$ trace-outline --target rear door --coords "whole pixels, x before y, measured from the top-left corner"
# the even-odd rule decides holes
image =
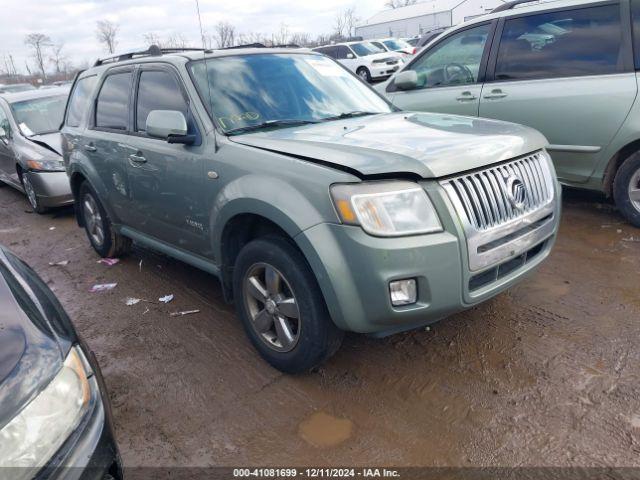
[[[488,22],[452,33],[422,53],[402,71],[416,71],[418,78],[418,86],[415,90],[404,91],[397,89],[392,80],[386,89],[387,95],[396,107],[406,110],[436,112],[477,116],[485,66],[495,23]]]
[[[178,74],[173,67],[166,64],[143,64],[138,72],[133,106],[134,110],[133,132],[126,142],[126,164],[132,197],[132,213],[136,219],[134,227],[149,235],[195,253],[201,252],[206,248],[204,234],[208,226],[207,211],[203,204],[204,173],[202,140],[196,145],[169,144],[166,140],[150,137],[146,132],[146,120],[149,113],[155,110],[165,110],[180,111],[187,120],[189,132],[201,139],[201,130],[190,108],[189,99]]]
[[[541,131],[551,143],[550,150],[559,178],[574,183],[586,182],[591,176],[604,151],[626,118],[636,96],[637,86],[633,65],[628,3],[606,2],[595,6],[564,8],[505,18],[499,25],[489,65],[480,105],[480,116],[522,123]]]
[[[128,223],[132,221],[130,195],[125,160],[127,152],[123,146],[129,137],[130,124],[129,107],[131,102],[133,73],[133,67],[120,67],[109,70],[104,76],[98,92],[89,127],[84,133],[78,144],[74,148],[80,149],[86,160],[97,175],[98,179],[90,179],[101,196],[107,196],[101,200],[108,203],[111,211],[117,217],[111,220],[115,223]]]

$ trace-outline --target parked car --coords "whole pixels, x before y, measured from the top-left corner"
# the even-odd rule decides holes
[[[322,53],[336,60],[353,72],[357,74],[360,78],[369,83],[373,81],[384,80],[399,69],[403,62],[402,55],[394,52],[388,52],[378,47],[367,41],[361,41],[359,42],[349,42],[316,48],[312,50],[321,53]]]
[[[541,134],[529,128],[509,123],[455,116],[399,112],[343,66],[315,52],[265,48],[169,53],[154,48],[99,61],[77,78],[70,97],[62,133],[64,156],[77,206],[78,221],[98,255],[110,257],[126,254],[133,240],[209,272],[220,278],[225,297],[236,302],[237,312],[253,345],[268,362],[284,372],[302,372],[322,362],[339,348],[344,330],[381,335],[424,326],[488,299],[519,282],[546,258],[554,244],[560,213],[560,189]]]
[[[616,0],[603,4],[596,0],[545,2],[533,5],[508,4],[491,14],[474,19],[447,32],[380,88],[395,105],[403,109],[470,115],[512,121],[530,126],[542,132],[550,140],[549,150],[561,182],[576,187],[602,191],[611,196],[624,217],[635,226],[640,227],[640,107],[636,71],[640,66],[640,4],[626,0]]]
[[[383,50],[389,52],[395,52],[401,54],[404,61],[410,60],[413,55],[417,52],[417,49],[411,45],[407,42],[401,39],[391,38],[387,38],[385,39],[375,40],[371,40],[371,43]]]
[[[21,83],[17,84],[13,84],[5,85],[0,86],[0,94],[5,93],[14,93],[26,91],[36,90],[36,87],[30,84],[26,83]]]
[[[32,208],[38,213],[45,213],[49,208],[73,204],[73,199],[61,154],[61,137],[58,131],[62,121],[69,89],[57,87],[43,90],[37,90],[8,94],[0,94],[0,185],[6,183],[25,193]]]
[[[108,397],[100,370],[93,353],[77,334],[72,323],[54,295],[33,270],[10,252],[0,247],[0,406],[0,477],[13,480],[55,478],[101,478],[122,479],[121,461],[114,438]]]

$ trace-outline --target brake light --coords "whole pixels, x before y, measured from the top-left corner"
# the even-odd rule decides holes
[[[412,55],[415,55],[417,53],[417,49],[415,46],[412,50]]]

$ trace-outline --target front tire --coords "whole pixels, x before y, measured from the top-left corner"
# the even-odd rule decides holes
[[[336,327],[330,317],[315,277],[302,254],[285,238],[272,236],[250,241],[239,253],[234,269],[233,286],[237,312],[252,343],[263,358],[275,368],[286,373],[298,373],[308,371],[323,362],[335,353],[341,345],[343,332]]]
[[[46,213],[48,210],[47,208],[42,206],[34,187],[29,177],[28,172],[20,172],[20,179],[24,190],[30,205],[35,213],[42,214]]]
[[[636,153],[625,160],[618,170],[616,174],[613,186],[613,192],[616,205],[626,220],[636,227],[640,228],[640,153]]]
[[[103,258],[116,257],[124,255],[130,251],[131,245],[131,240],[115,232],[108,216],[97,196],[95,192],[86,181],[81,186],[79,192],[79,206],[83,222],[88,239],[96,252]]]
[[[357,71],[357,75],[364,81],[367,83],[371,83],[372,79],[371,74],[368,68],[364,67],[360,67]]]

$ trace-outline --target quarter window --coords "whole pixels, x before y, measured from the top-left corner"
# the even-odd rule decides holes
[[[78,80],[69,100],[66,123],[69,127],[79,127],[83,116],[89,105],[89,99],[95,85],[97,77],[95,76],[86,77]]]
[[[119,130],[126,130],[128,125],[129,111],[129,99],[132,76],[132,72],[124,72],[109,75],[105,80],[100,91],[97,102],[96,113],[96,127]]]
[[[137,131],[146,131],[146,122],[148,114],[154,110],[166,110],[181,111],[186,119],[188,116],[188,105],[180,87],[174,75],[165,71],[143,71],[140,76],[136,108],[136,123]]]
[[[465,30],[448,37],[420,58],[412,65],[411,70],[416,71],[418,79],[418,88],[424,88],[470,84],[477,83],[483,55],[490,28],[488,24]]]
[[[619,5],[607,5],[602,6],[532,15],[506,20],[499,48],[495,76],[499,80],[520,80],[608,74],[620,71],[623,64],[622,31]]]

